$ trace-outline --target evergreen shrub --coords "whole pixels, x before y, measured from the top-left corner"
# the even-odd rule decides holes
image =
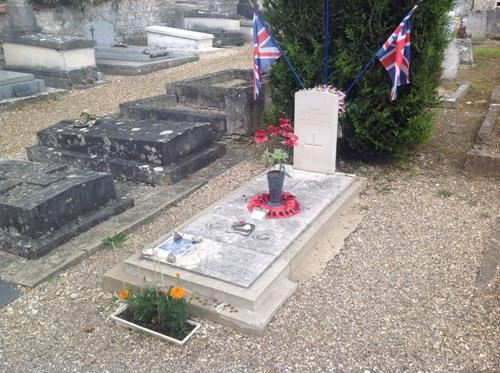
[[[449,38],[447,13],[452,9],[453,0],[424,0],[412,19],[412,39],[411,84],[398,88],[398,99],[392,104],[389,100],[391,82],[388,73],[377,60],[347,99],[347,112],[341,120],[341,124],[347,145],[361,158],[372,159],[376,157],[401,156],[430,137],[434,128],[432,108],[438,99],[436,89],[440,82],[442,61]],[[403,0],[330,0],[331,7],[330,30],[329,84],[345,90],[390,35],[417,1]],[[264,0],[264,16],[272,31],[303,79],[307,88],[311,88],[323,82],[323,58],[325,38],[324,15],[324,0]],[[271,94],[276,111],[283,116],[293,115],[294,93],[300,88],[282,58],[273,68],[270,75]]]

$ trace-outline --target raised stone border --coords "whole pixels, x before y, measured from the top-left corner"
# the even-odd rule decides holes
[[[467,95],[470,89],[470,85],[472,85],[468,82],[464,82],[466,83],[461,84],[458,88],[452,95],[443,97],[438,106],[443,108],[452,109],[456,109],[461,100]]]
[[[494,141],[495,129],[497,119],[500,112],[500,104],[491,104],[487,114],[479,130],[476,144],[473,149],[468,152],[465,164],[465,170],[470,173],[487,176],[500,176],[500,154],[491,152],[488,147]]]
[[[252,70],[236,69],[230,69],[186,80],[166,84],[167,94],[175,95],[177,104],[201,108],[207,108],[224,111],[226,119],[226,127],[227,133],[246,136],[252,135],[260,126],[260,120],[265,110],[265,84],[263,84],[261,93],[258,99],[254,101],[253,94]]]
[[[153,119],[154,120],[176,121],[199,122],[208,122],[212,124],[216,133],[223,134],[226,132],[226,118],[223,111],[212,109],[200,109],[177,105],[176,95],[161,95],[150,97],[143,99],[122,103],[120,105],[120,115],[123,117],[133,118],[139,120]]]
[[[279,258],[248,288],[242,287],[184,271],[180,281],[182,285],[190,289],[189,284],[197,284],[198,288],[203,289],[203,295],[199,294],[190,306],[190,312],[197,316],[208,318],[217,322],[254,334],[262,334],[265,328],[279,308],[294,291],[297,284],[289,279],[298,268],[303,258],[315,245],[322,237],[323,233],[330,231],[339,218],[341,213],[363,189],[366,183],[365,179],[356,179],[353,183],[329,206],[320,214]],[[138,289],[144,285],[143,277],[147,277],[147,281],[151,281],[151,274],[156,268],[153,262],[142,258],[138,253],[127,260],[124,265],[117,265],[104,276],[104,288],[110,291],[117,291],[123,288],[124,283]],[[131,269],[141,265],[140,276],[132,274]],[[182,226],[186,227],[198,218],[196,217]],[[167,272],[163,272],[165,277],[169,276]]]
[[[492,103],[495,104],[500,104],[500,85],[498,86],[496,86],[492,93],[491,100]]]
[[[144,75],[159,70],[171,68],[195,61],[199,59],[199,55],[186,55],[184,56],[180,56],[155,60],[151,60],[150,62],[124,61],[113,59],[105,59],[101,58],[97,59],[97,67],[104,73],[112,75]]]
[[[482,264],[481,264],[476,282],[476,292],[481,292],[487,289],[495,281],[500,265],[500,218],[498,218],[492,222],[492,233],[490,239],[486,245],[483,256]]]

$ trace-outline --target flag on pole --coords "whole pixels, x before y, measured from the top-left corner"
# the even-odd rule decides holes
[[[391,97],[390,95],[391,101],[397,100],[397,88],[402,85],[409,84],[410,80],[411,42],[411,24],[410,20],[418,7],[418,3],[408,14],[376,54],[376,56],[388,72],[392,82]]]
[[[254,75],[253,79],[254,83],[254,100],[258,97],[260,92],[263,75],[282,55],[280,48],[266,27],[259,14],[254,13],[253,24],[253,36],[254,46],[253,50],[254,66]]]

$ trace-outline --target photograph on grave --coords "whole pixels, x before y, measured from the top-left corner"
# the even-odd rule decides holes
[[[236,191],[175,230],[175,234],[169,234],[118,265],[105,275],[105,287],[110,290],[123,286],[123,281],[136,287],[140,277],[150,281],[160,276],[166,285],[176,283],[175,273],[181,272],[183,287],[202,297],[233,305],[238,312],[230,312],[222,307],[207,307],[202,310],[210,313],[211,317],[258,333],[262,332],[274,313],[293,292],[297,285],[283,275],[301,250],[307,250],[307,246],[301,237],[309,237],[307,233],[310,229],[319,229],[314,223],[337,211],[338,206],[330,211],[337,201],[347,201],[359,192],[363,183],[351,175],[337,173],[330,175],[297,170],[287,165],[286,172],[292,177],[287,189],[301,201],[303,209],[300,214],[284,219],[253,219],[247,205],[252,197],[267,190],[267,174],[263,173]],[[163,245],[169,246],[159,261],[155,251]],[[234,228],[239,228],[236,234]],[[274,295],[269,297],[269,291]]]

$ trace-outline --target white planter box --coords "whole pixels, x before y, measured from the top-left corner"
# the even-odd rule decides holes
[[[182,346],[196,333],[201,326],[201,324],[187,319],[187,323],[194,326],[193,330],[182,340],[179,340],[162,334],[146,328],[125,320],[118,316],[127,309],[128,305],[122,305],[111,315],[111,319],[115,321],[119,325],[132,329],[144,332],[151,335],[164,340],[168,341],[177,345]]]

